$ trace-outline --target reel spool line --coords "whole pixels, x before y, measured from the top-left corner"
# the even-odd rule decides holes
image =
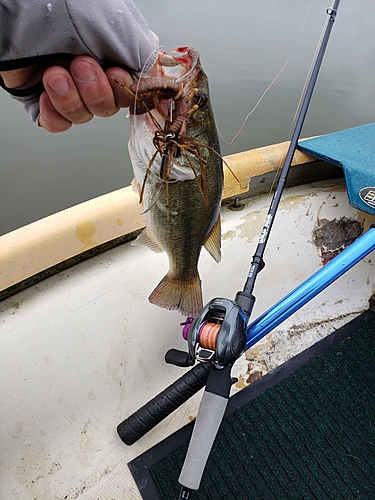
[[[246,341],[246,330],[247,318],[241,307],[235,301],[224,298],[216,298],[209,302],[203,310],[201,317],[195,319],[191,324],[189,328],[188,335],[189,359],[193,361],[213,362],[216,367],[222,367],[233,363],[240,355],[243,351]],[[168,362],[174,363],[170,356]]]
[[[219,323],[215,323],[205,322],[201,327],[199,331],[198,338],[199,343],[203,348],[208,349],[215,351],[216,347],[217,340],[219,333],[221,325]]]

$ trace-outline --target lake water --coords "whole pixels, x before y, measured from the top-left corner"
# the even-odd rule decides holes
[[[327,19],[326,9],[332,6],[330,0],[204,0],[158,0],[135,0],[137,5],[159,37],[165,51],[180,45],[193,45],[199,50],[203,66],[209,78],[211,94],[217,125],[224,139],[221,143],[224,155],[289,139],[294,116],[309,67]],[[127,149],[129,126],[125,109],[110,119],[96,118],[88,124],[74,127],[66,133],[53,135],[33,126],[21,106],[0,89],[0,166],[1,172],[0,195],[0,235],[58,211],[129,184],[132,176]],[[375,3],[371,0],[342,0],[301,137],[322,134],[375,121]],[[249,119],[233,144],[228,144],[238,131],[243,121],[288,60],[286,67]]]

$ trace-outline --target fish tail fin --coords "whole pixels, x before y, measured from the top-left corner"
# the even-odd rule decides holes
[[[181,281],[167,274],[161,281],[149,296],[149,301],[154,304],[160,307],[171,310],[178,310],[182,315],[195,317],[200,315],[203,309],[203,303],[200,277],[197,275],[186,281]]]

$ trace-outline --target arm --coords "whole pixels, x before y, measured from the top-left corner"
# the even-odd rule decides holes
[[[93,115],[110,116],[120,108],[129,105],[129,99],[112,80],[113,75],[127,86],[132,82],[130,72],[149,72],[153,66],[157,56],[158,40],[134,5],[130,0],[111,1],[93,0],[82,2],[75,0],[56,1],[34,0],[27,2],[20,0],[0,0],[0,30],[3,40],[0,56],[0,74],[3,78],[3,85],[17,100],[21,101],[34,120],[51,131],[66,130],[73,123],[86,123]]]

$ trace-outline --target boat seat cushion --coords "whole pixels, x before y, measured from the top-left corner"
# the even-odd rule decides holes
[[[302,140],[298,142],[298,149],[313,156],[343,168],[349,200],[349,203],[354,207],[370,214],[375,215],[375,123],[369,124],[321,136],[312,139]]]

